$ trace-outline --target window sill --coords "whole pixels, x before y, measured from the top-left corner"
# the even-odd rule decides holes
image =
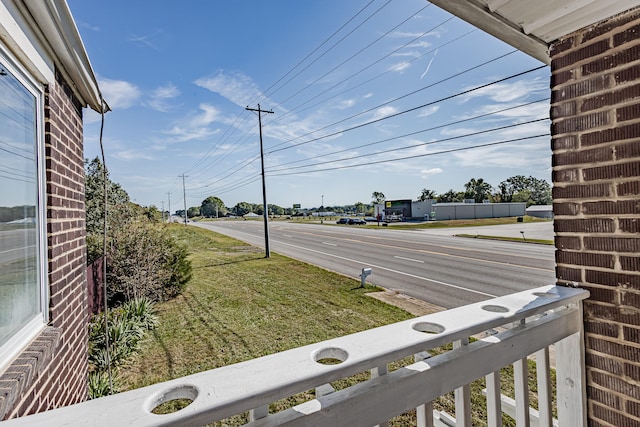
[[[19,403],[25,392],[33,385],[45,368],[52,360],[61,340],[62,330],[58,328],[46,327],[18,356],[6,369],[0,376],[0,420],[4,420],[18,402]]]

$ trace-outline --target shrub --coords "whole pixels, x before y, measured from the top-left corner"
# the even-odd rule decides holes
[[[121,366],[135,353],[139,350],[141,341],[147,331],[154,329],[158,323],[158,318],[155,312],[154,304],[143,298],[133,300],[122,305],[109,313],[109,326],[108,330],[109,342],[109,353],[107,358],[105,331],[104,323],[106,318],[103,313],[96,315],[89,324],[89,362],[90,366],[89,383],[89,394],[91,398],[104,396],[109,394],[109,384],[107,372],[109,359],[112,371],[112,379],[117,376],[117,368]]]
[[[108,266],[109,300],[116,303],[143,297],[155,302],[169,299],[178,295],[191,277],[191,263],[187,258],[188,254],[187,250],[173,240],[162,226],[154,225],[147,222],[138,222],[125,225],[113,233],[111,245],[108,250]]]

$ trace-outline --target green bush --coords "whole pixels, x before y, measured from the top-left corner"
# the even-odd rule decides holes
[[[155,328],[158,324],[158,320],[153,303],[146,299],[142,298],[132,300],[109,312],[108,320],[109,352],[107,357],[105,330],[105,317],[103,313],[96,315],[89,324],[89,394],[91,398],[101,397],[109,394],[109,385],[107,372],[109,360],[111,366],[112,378],[117,378],[117,369],[125,363],[134,354],[140,349],[140,342],[144,337],[146,332]]]
[[[139,298],[146,298],[153,302],[164,301],[178,295],[191,277],[191,265],[186,248],[175,242],[166,232],[165,227],[142,221],[125,225],[113,233],[111,244],[107,252],[108,263],[107,274],[109,300],[114,304]]]

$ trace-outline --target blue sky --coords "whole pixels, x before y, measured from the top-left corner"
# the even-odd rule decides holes
[[[443,193],[450,189],[461,190],[470,178],[483,178],[495,187],[504,179],[519,174],[550,180],[550,160],[548,67],[514,49],[423,0],[335,0],[313,1],[286,0],[262,1],[68,0],[105,98],[113,109],[105,117],[104,142],[111,178],[122,185],[138,204],[168,207],[170,193],[172,211],[183,207],[181,174],[185,176],[187,206],[197,206],[209,195],[220,197],[228,207],[240,202],[262,203],[257,115],[244,107],[261,108],[275,112],[262,116],[268,202],[288,208],[296,202],[307,208],[319,206],[323,195],[325,206],[370,202],[372,191],[384,192],[388,199],[416,199],[424,187]],[[85,156],[90,159],[99,154],[99,116],[88,110],[85,115]]]

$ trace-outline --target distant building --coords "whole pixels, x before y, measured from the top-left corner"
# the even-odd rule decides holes
[[[414,201],[406,200],[388,200],[381,204],[374,205],[374,210],[376,214],[380,214],[383,220],[388,216],[401,217],[407,220],[411,219],[416,220],[446,220],[467,219],[490,218],[508,217],[525,216],[526,203],[469,203],[468,201],[457,203],[437,203],[433,200],[419,201]]]
[[[530,216],[542,218],[553,218],[553,205],[534,205],[526,208],[526,214]]]

